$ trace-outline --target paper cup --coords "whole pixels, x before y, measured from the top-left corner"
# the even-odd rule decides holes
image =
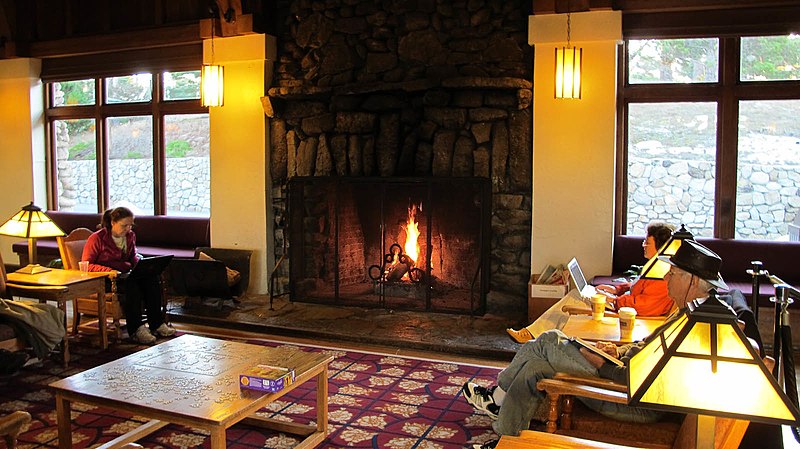
[[[635,318],[637,313],[635,309],[630,307],[623,307],[618,310],[620,333],[620,338],[630,340],[632,337],[635,324]]]
[[[88,272],[89,262],[87,261],[80,261],[79,264],[80,271],[84,273]]]
[[[592,296],[591,300],[592,310],[592,319],[597,321],[602,320],[603,316],[604,316],[606,299],[605,295],[599,294]]]

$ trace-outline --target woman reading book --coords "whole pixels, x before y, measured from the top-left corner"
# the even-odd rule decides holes
[[[633,283],[624,283],[616,286],[606,285],[600,285],[595,288],[599,291],[606,294],[609,301],[617,310],[621,307],[631,307],[637,310],[637,316],[661,316],[669,314],[673,307],[673,303],[667,292],[665,280],[653,280],[637,278]],[[585,306],[584,302],[571,292],[547,310],[531,324],[519,330],[508,328],[507,332],[513,340],[519,343],[524,343],[534,338],[543,332],[550,329],[562,329],[569,315],[561,310],[565,306]],[[662,221],[651,221],[646,228],[646,237],[642,244],[644,256],[648,260],[656,255],[658,251],[669,239],[675,227]]]

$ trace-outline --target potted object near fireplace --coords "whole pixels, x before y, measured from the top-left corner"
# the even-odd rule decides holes
[[[491,192],[490,180],[483,178],[346,178],[296,177],[290,180],[288,190],[290,290],[292,301],[471,314],[483,314],[489,283],[489,259]]]

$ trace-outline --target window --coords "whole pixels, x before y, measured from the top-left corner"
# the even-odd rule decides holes
[[[117,206],[129,206],[136,214],[210,215],[209,125],[207,109],[200,105],[200,71],[175,71],[159,73],[145,73],[112,77],[48,83],[48,107],[46,112],[49,129],[49,150],[51,165],[50,189],[56,209],[66,211],[94,212]],[[96,98],[104,99],[99,105]]]
[[[671,38],[667,39],[626,39],[624,49],[620,136],[622,169],[619,176],[618,207],[625,212],[619,215],[618,232],[643,235],[647,222],[657,218],[677,225],[684,224],[695,236],[759,239],[789,239],[792,226],[800,223],[800,124],[796,118],[800,113],[800,37],[780,36]]]

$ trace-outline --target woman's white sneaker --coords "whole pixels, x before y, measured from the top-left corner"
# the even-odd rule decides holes
[[[150,331],[146,325],[140,325],[132,337],[133,340],[141,344],[145,344],[149,345],[155,343],[156,338]]]
[[[166,323],[162,323],[155,331],[154,333],[158,336],[163,337],[168,337],[173,336],[176,332],[176,330],[166,325]]]

